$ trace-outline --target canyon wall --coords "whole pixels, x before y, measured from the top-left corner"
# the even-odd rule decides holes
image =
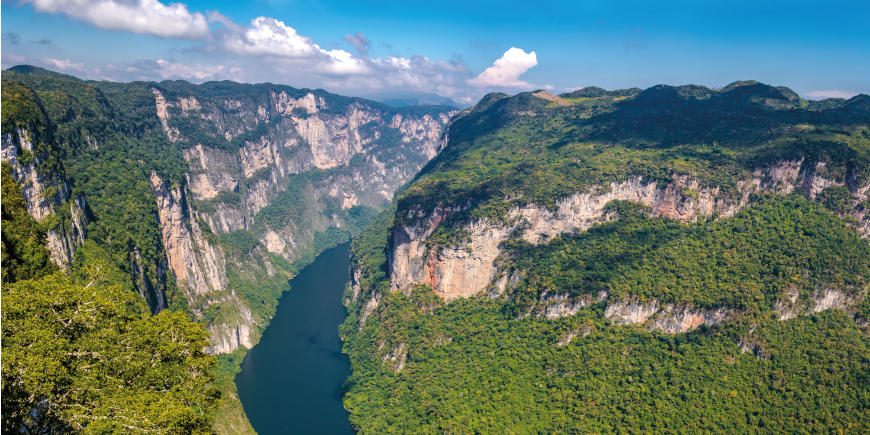
[[[402,113],[385,106],[363,100],[340,101],[330,94],[309,92],[295,97],[284,91],[271,91],[255,104],[246,99],[207,99],[164,91],[154,86],[155,110],[168,141],[186,141],[184,125],[194,122],[239,145],[234,147],[200,141],[182,152],[189,169],[181,186],[170,187],[154,173],[150,178],[156,198],[168,267],[196,313],[218,305],[222,307],[221,320],[210,325],[214,353],[228,353],[240,346],[251,347],[267,319],[256,318],[227,279],[227,261],[240,270],[260,269],[260,275],[270,279],[277,273],[273,255],[292,263],[316,250],[316,235],[331,227],[346,228],[353,224],[349,219],[352,209],[379,209],[390,200],[397,187],[405,183],[438,151],[442,130],[454,112],[446,108],[420,114]],[[215,236],[243,231],[255,237],[264,250],[249,258],[227,258]]]
[[[52,260],[63,270],[67,269],[72,261],[77,248],[83,243],[86,236],[86,226],[88,221],[85,198],[81,195],[73,197],[70,184],[61,165],[44,165],[46,156],[35,155],[32,133],[25,128],[16,128],[11,132],[2,134],[2,161],[9,164],[13,178],[21,187],[27,211],[37,221],[43,223],[50,221],[46,234],[46,244]]]
[[[645,182],[639,177],[603,186],[595,186],[562,199],[552,208],[529,204],[511,208],[503,220],[480,220],[468,222],[459,229],[466,239],[456,245],[441,246],[428,243],[430,237],[451,214],[463,211],[462,207],[434,209],[428,216],[412,209],[408,214],[417,216],[410,225],[397,225],[393,228],[388,258],[391,287],[393,291],[407,291],[413,284],[427,284],[445,301],[469,297],[485,291],[495,295],[503,293],[512,281],[508,271],[499,270],[497,259],[501,253],[500,244],[511,238],[517,238],[531,244],[545,243],[558,235],[585,231],[593,225],[615,218],[607,210],[606,205],[614,200],[630,201],[644,205],[651,216],[678,220],[685,223],[692,222],[701,217],[729,218],[749,204],[751,194],[766,192],[789,194],[799,188],[812,200],[826,187],[847,185],[847,180],[828,179],[819,174],[824,167],[822,163],[805,168],[802,160],[784,160],[767,167],[755,169],[750,177],[736,183],[736,192],[725,195],[718,186],[704,186],[685,176],[674,174],[670,183]],[[606,316],[619,323],[647,323],[652,328],[670,332],[683,332],[694,329],[703,324],[712,325],[727,319],[730,311],[725,307],[714,310],[697,310],[691,307],[662,306],[655,301],[645,303],[608,299],[604,293],[598,299],[607,301]],[[550,318],[572,314],[592,302],[582,298],[571,298],[566,295],[550,295],[542,300],[538,315]],[[862,238],[869,238],[867,210],[858,205],[867,200],[868,186],[851,186],[853,208],[848,213]],[[845,301],[822,292],[806,307],[789,306],[790,312],[817,312],[819,307],[847,307]]]

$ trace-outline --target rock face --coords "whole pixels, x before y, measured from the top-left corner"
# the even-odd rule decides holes
[[[830,309],[842,309],[848,312],[854,312],[853,308],[867,296],[867,290],[859,294],[850,297],[840,290],[832,289],[819,289],[807,300],[799,300],[797,291],[787,291],[784,299],[776,301],[774,305],[774,309],[781,320],[787,320],[800,315],[816,313]]]
[[[394,289],[403,289],[414,283],[427,283],[446,300],[470,296],[479,292],[492,282],[496,273],[495,260],[500,253],[498,245],[519,230],[521,239],[533,244],[543,243],[560,234],[586,230],[594,224],[609,220],[605,211],[606,205],[613,200],[633,201],[647,206],[653,216],[669,218],[689,222],[701,216],[731,217],[748,203],[753,192],[772,191],[785,194],[802,185],[831,185],[836,183],[818,176],[815,171],[807,173],[803,179],[798,178],[802,161],[781,161],[770,167],[757,169],[751,178],[740,182],[737,200],[725,198],[718,187],[700,186],[698,182],[684,176],[674,175],[672,183],[664,185],[635,178],[578,193],[558,201],[554,210],[533,204],[513,208],[507,214],[507,223],[479,221],[469,223],[463,229],[468,235],[469,243],[462,247],[441,247],[433,252],[425,248],[427,239],[448,216],[460,209],[436,209],[426,219],[420,219],[412,226],[394,228],[390,260],[391,283]]]
[[[669,333],[678,333],[689,332],[703,325],[715,325],[727,320],[733,315],[732,311],[724,307],[713,310],[696,310],[689,306],[677,307],[669,303],[661,307],[657,300],[648,303],[630,302],[617,302],[609,304],[605,311],[605,317],[618,324],[646,324],[649,329],[654,329]]]
[[[33,142],[30,132],[23,128],[18,128],[12,133],[3,133],[2,138],[2,160],[9,163],[13,178],[20,185],[28,213],[36,220],[41,222],[53,217],[58,218],[56,223],[46,233],[46,244],[52,260],[63,270],[67,269],[73,258],[77,249],[85,240],[87,219],[85,198],[81,196],[72,197],[70,185],[63,172],[63,168],[43,169],[43,158],[34,154]],[[28,158],[22,159],[25,154]]]
[[[449,216],[463,208],[437,208],[427,216],[412,220],[413,224],[393,227],[389,259],[390,282],[393,290],[405,290],[413,284],[428,284],[446,301],[472,296],[488,288],[497,293],[505,290],[509,280],[499,272],[496,261],[501,252],[498,245],[514,236],[532,244],[544,243],[561,234],[587,230],[594,224],[610,220],[605,205],[614,200],[631,201],[645,205],[652,216],[668,218],[686,222],[707,216],[730,217],[750,203],[750,194],[761,192],[791,193],[796,189],[803,189],[812,199],[826,187],[844,185],[843,181],[831,180],[819,175],[823,166],[802,169],[803,161],[782,160],[770,166],[754,170],[751,177],[738,182],[736,195],[723,195],[718,186],[703,186],[685,176],[673,175],[671,183],[664,185],[635,178],[578,192],[557,202],[553,210],[531,203],[508,210],[507,217],[503,222],[481,221],[469,222],[461,228],[468,242],[463,246],[429,246],[428,239]],[[683,332],[694,329],[702,324],[713,325],[730,316],[728,310],[698,311],[688,307],[659,307],[657,302],[642,304],[619,301],[607,306],[607,316],[620,323],[650,323],[650,327],[668,332]],[[577,300],[551,295],[550,299],[542,300],[543,311],[537,314],[550,318],[574,313],[592,301]],[[856,208],[851,214],[857,221],[856,227],[863,237],[868,237],[866,212],[856,205],[866,197],[866,188],[855,188],[853,202]],[[835,295],[826,295],[814,307],[839,307],[846,305]]]
[[[222,234],[245,231],[255,236],[267,252],[293,262],[311,251],[316,233],[335,226],[341,227],[347,224],[335,211],[360,206],[379,208],[391,198],[396,188],[409,180],[437,151],[443,130],[453,112],[441,109],[421,115],[395,112],[390,108],[363,100],[338,98],[321,92],[295,93],[274,89],[253,102],[250,98],[207,98],[154,88],[156,114],[169,141],[183,142],[196,133],[184,127],[192,122],[236,145],[228,146],[199,141],[181,152],[189,168],[182,185],[171,187],[154,172],[150,180],[155,195],[167,265],[193,310],[199,315],[216,306],[221,306],[221,320],[210,323],[214,353],[228,353],[240,346],[251,347],[257,339],[258,327],[269,319],[257,319],[228,282],[227,261],[236,263],[241,268],[261,268],[271,277],[276,269],[266,251],[254,260],[231,258],[206,233]]]
[[[220,247],[206,240],[196,220],[190,220],[191,212],[185,198],[185,192],[179,187],[170,188],[156,173],[152,173],[150,179],[157,202],[161,234],[169,269],[174,275],[180,287],[186,292],[185,296],[189,302],[199,302],[191,305],[204,307],[218,302],[226,309],[233,311],[232,315],[222,317],[227,321],[209,325],[213,351],[217,353],[230,352],[240,346],[251,347],[253,343],[254,323],[250,310],[236,295],[232,289],[228,289],[224,254]],[[164,307],[158,306],[158,311]]]
[[[169,267],[181,284],[199,294],[204,294],[212,290],[222,290],[226,285],[225,267],[222,250],[206,242],[197,223],[189,219],[190,213],[182,191],[178,186],[170,191],[165,183],[153,172],[150,179],[156,197],[163,244],[166,251]]]
[[[463,248],[444,248],[433,255],[428,253],[426,241],[450,211],[437,208],[429,218],[421,224],[410,227],[395,227],[393,234],[393,250],[390,258],[391,282],[393,290],[404,290],[413,283],[427,283],[446,300],[468,297],[482,290],[493,278],[493,263],[499,251],[498,244],[508,238],[511,228],[489,225],[485,222],[476,222],[468,227],[471,238],[470,244]]]

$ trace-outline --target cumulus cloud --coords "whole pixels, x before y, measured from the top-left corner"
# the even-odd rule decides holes
[[[235,53],[258,55],[270,55],[286,57],[300,57],[309,56],[317,53],[319,48],[312,40],[297,33],[295,29],[276,19],[262,16],[252,19],[250,28],[244,29],[240,32],[227,35],[224,39],[224,46]]]
[[[99,28],[109,30],[122,30],[136,33],[149,34],[167,38],[198,39],[205,39],[209,37],[210,31],[206,17],[200,12],[191,13],[183,3],[164,4],[156,0],[134,0],[130,1],[114,0],[23,0],[27,3],[31,3],[38,12],[61,13],[92,24]]]
[[[819,90],[815,91],[807,92],[806,96],[812,99],[839,98],[848,99],[858,94],[854,93],[840,90]]]
[[[493,66],[489,67],[473,79],[468,80],[469,84],[480,87],[530,88],[535,86],[529,83],[518,78],[531,68],[537,65],[536,53],[533,51],[527,53],[523,49],[512,47],[494,62]]]
[[[247,55],[276,57],[278,62],[290,66],[294,64],[303,64],[320,72],[339,74],[351,74],[365,72],[365,64],[345,50],[324,50],[309,38],[297,33],[295,29],[281,21],[273,18],[261,16],[253,19],[249,28],[240,28],[235,31],[230,30],[223,35],[223,47],[231,52]]]
[[[371,44],[367,37],[361,32],[357,32],[354,34],[349,34],[344,36],[344,40],[349,44],[355,48],[360,55],[366,56],[368,52],[368,49]]]

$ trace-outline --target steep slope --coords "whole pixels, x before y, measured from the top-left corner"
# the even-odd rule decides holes
[[[0,157],[8,166],[9,174],[19,183],[27,212],[36,220],[44,222],[46,227],[46,242],[52,261],[65,270],[70,264],[78,247],[85,239],[87,222],[85,201],[82,195],[72,196],[70,183],[62,163],[51,152],[52,133],[49,127],[50,123],[32,91],[18,83],[8,83],[3,89],[3,120]]]
[[[319,252],[350,237],[390,201],[395,190],[409,180],[442,146],[442,130],[455,111],[443,106],[395,108],[371,101],[271,84],[248,85],[230,82],[211,82],[199,85],[176,81],[119,83],[84,81],[26,65],[3,71],[3,160],[13,179],[20,185],[28,213],[46,229],[47,245],[54,263],[73,274],[106,259],[112,280],[141,295],[143,308],[155,313],[168,309],[186,311],[209,327],[212,354],[230,354],[221,363],[238,364],[245,350],[255,344],[272,315],[289,278]],[[232,385],[231,366],[222,381]]]
[[[353,243],[353,283],[346,296],[350,315],[342,330],[354,370],[345,404],[355,425],[364,432],[421,427],[434,432],[517,431],[610,431],[627,426],[641,430],[745,430],[751,427],[869,428],[865,362],[870,347],[867,292],[870,275],[870,140],[868,96],[808,103],[786,88],[738,81],[720,90],[689,86],[612,91],[590,88],[559,96],[540,91],[515,95],[491,94],[449,124],[445,148],[396,199],[395,208],[382,214]],[[792,412],[806,401],[816,405],[799,416]]]

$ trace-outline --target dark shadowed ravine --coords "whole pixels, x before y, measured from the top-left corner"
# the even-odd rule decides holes
[[[324,252],[289,283],[291,288],[280,300],[276,314],[257,345],[248,353],[236,378],[240,399],[255,430],[261,435],[282,433],[305,434],[342,434],[353,433],[341,400],[341,386],[350,373],[348,358],[341,353],[341,343],[338,336],[338,326],[344,320],[346,313],[341,301],[343,291],[348,280],[349,244],[343,244]]]

